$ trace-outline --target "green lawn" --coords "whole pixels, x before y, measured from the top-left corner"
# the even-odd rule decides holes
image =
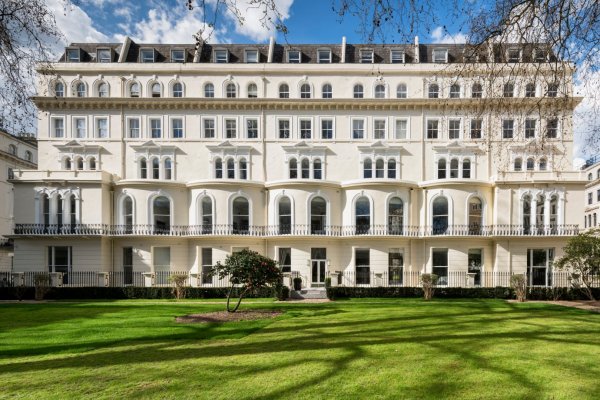
[[[81,398],[92,399],[151,398],[264,399],[279,398],[356,399],[404,398],[501,399],[600,399],[600,314],[544,304],[517,304],[494,300],[421,301],[412,299],[386,300],[336,301],[325,304],[278,304],[269,300],[243,302],[242,308],[282,308],[286,313],[274,320],[202,325],[182,325],[174,323],[174,316],[223,309],[223,305],[197,301],[167,301],[57,302],[42,304],[0,304],[0,398]]]

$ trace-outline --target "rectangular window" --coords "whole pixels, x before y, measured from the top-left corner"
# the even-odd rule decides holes
[[[247,50],[246,49],[245,54],[246,63],[258,63],[259,61],[259,54],[257,50]]]
[[[482,120],[480,119],[474,119],[470,121],[470,138],[473,139],[481,139],[482,137]]]
[[[439,121],[437,120],[428,120],[427,123],[427,139],[438,139],[439,127]]]
[[[312,136],[312,121],[310,120],[300,120],[300,138],[303,139],[310,139]]]
[[[150,119],[150,137],[153,138],[162,138],[161,120],[159,119]]]
[[[285,273],[287,272],[291,272],[291,248],[279,248],[278,254],[278,258],[279,264],[281,268],[281,272]]]
[[[108,129],[108,119],[106,118],[99,118],[97,119],[96,120],[96,137],[99,138],[108,138],[109,134]]]
[[[462,120],[455,119],[451,119],[450,121],[449,119],[448,131],[448,135],[449,139],[460,139],[461,121]]]
[[[171,247],[152,247],[153,272],[155,273],[155,283],[159,285],[164,285],[168,284],[168,273],[171,268]]]
[[[482,255],[482,249],[468,249],[468,266],[467,273],[471,274],[475,274],[473,278],[474,278],[474,282],[473,282],[475,286],[481,286],[481,280],[482,264],[483,260]]]
[[[333,120],[331,119],[322,119],[321,122],[321,138],[324,139],[332,139],[333,137]]]
[[[385,139],[386,137],[386,120],[382,119],[375,119],[374,122],[373,138],[376,139]]]
[[[403,285],[403,252],[399,249],[389,249],[388,258],[388,267],[389,281],[389,285],[396,285],[400,286]]]
[[[365,137],[364,127],[365,123],[364,119],[355,119],[353,120],[352,121],[352,138],[355,139],[364,139]]]
[[[215,138],[215,120],[211,118],[208,118],[203,120],[203,137],[206,138]]]
[[[554,248],[548,248],[544,249],[527,249],[527,264],[528,286],[550,286],[552,283],[552,277],[551,268],[554,255]]]
[[[548,59],[548,51],[541,49],[537,48],[539,49],[534,49],[534,58],[535,62],[546,62]]]
[[[237,136],[237,121],[234,119],[226,119],[225,122],[225,128],[226,138],[236,138]]]
[[[212,277],[210,273],[212,269],[213,265],[212,254],[212,248],[201,248],[202,271],[202,275],[201,282],[203,284],[212,284]]]
[[[257,139],[258,137],[258,120],[256,119],[247,119],[246,122],[247,134],[247,138],[250,139]]]
[[[587,197],[588,197],[588,205],[591,205],[593,200],[593,194],[590,192]]]
[[[224,49],[220,50],[215,50],[214,55],[214,62],[217,63],[227,63],[228,61],[228,50],[222,50]]]
[[[301,52],[297,50],[289,50],[287,53],[288,63],[301,63]]]
[[[172,50],[171,53],[171,62],[176,63],[184,63],[185,61],[185,50]]]
[[[97,49],[97,62],[104,63],[109,63],[112,61],[111,50],[109,49]]]
[[[132,119],[128,119],[128,125],[127,129],[128,135],[127,133],[128,138],[139,138],[140,136],[140,120],[137,118],[130,118]]]
[[[53,118],[52,121],[52,136],[56,138],[63,138],[64,136],[64,119],[62,118]]]
[[[391,50],[390,55],[390,56],[391,63],[404,63],[405,61],[405,55],[404,51],[400,50]]]
[[[360,50],[360,63],[373,63],[374,61],[374,55],[373,50]]]
[[[510,119],[511,120],[503,120],[502,123],[502,135],[503,139],[509,139],[514,137],[514,120]]]
[[[140,54],[141,62],[144,63],[154,63],[155,59],[154,49],[142,49],[141,51],[140,49]]]
[[[72,246],[48,246],[48,273],[63,273],[63,284],[67,284],[69,281],[69,275],[72,269]]]
[[[525,122],[525,137],[526,139],[531,138],[535,138],[536,134],[536,122],[538,122],[534,119],[526,119]]]
[[[74,119],[75,131],[75,137],[78,138],[86,138],[87,136],[86,122],[85,118],[76,118]]]
[[[448,50],[446,49],[434,49],[433,52],[433,62],[436,63],[447,63],[448,61]]]
[[[438,276],[438,285],[448,285],[448,249],[432,249],[432,273]]]
[[[318,50],[318,63],[331,63],[331,50],[325,49],[320,49],[322,50]]]
[[[171,137],[174,138],[184,138],[183,119],[181,118],[173,118],[171,121],[172,128]]]
[[[366,285],[370,284],[370,249],[355,249],[355,258],[356,280],[356,284],[364,284]]]
[[[282,139],[289,139],[290,137],[290,120],[288,119],[280,119],[279,121],[278,119],[278,124],[279,138]]]
[[[521,53],[520,49],[509,49],[508,52],[507,56],[509,64],[510,63],[516,63],[520,62],[521,58]]]
[[[403,119],[397,119],[395,125],[395,139],[407,139],[407,129],[408,121]]]
[[[124,247],[123,250],[123,285],[133,285],[133,247]]]
[[[80,62],[80,50],[78,49],[67,49],[66,54],[67,52],[67,57],[66,57],[68,62]]]
[[[600,189],[598,190],[597,191],[597,201],[600,202]]]
[[[553,139],[558,138],[558,119],[550,119],[548,120],[547,121],[547,138],[551,138]]]

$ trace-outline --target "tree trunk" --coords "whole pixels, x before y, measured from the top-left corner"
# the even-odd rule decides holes
[[[234,286],[232,285],[228,293],[227,302],[227,311],[231,313],[236,312],[240,305],[243,298],[243,297],[248,290],[248,288],[246,288],[242,291],[234,308],[232,309],[231,310],[230,301]]]

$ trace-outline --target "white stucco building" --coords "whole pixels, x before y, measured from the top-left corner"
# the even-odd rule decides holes
[[[301,276],[305,287],[321,287],[327,275],[343,284],[414,284],[411,273],[436,272],[444,284],[464,284],[452,281],[452,272],[469,273],[476,284],[493,285],[489,273],[528,272],[531,285],[549,285],[551,261],[583,223],[585,175],[571,167],[573,141],[572,112],[580,100],[572,96],[572,65],[558,61],[542,46],[494,45],[474,52],[462,45],[353,45],[345,43],[326,45],[200,45],[137,44],[128,39],[120,44],[72,44],[54,66],[54,76],[42,76],[35,101],[40,111],[38,171],[16,171],[15,190],[15,270],[124,272],[128,282],[132,272],[149,275],[162,271],[189,271],[194,285],[215,284],[201,272],[236,249],[249,248],[279,260],[284,269]],[[560,81],[550,71],[558,67],[562,72]]]

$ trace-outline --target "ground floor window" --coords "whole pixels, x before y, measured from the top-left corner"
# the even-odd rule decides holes
[[[474,279],[474,285],[479,286],[481,285],[482,260],[482,249],[468,249],[468,273],[475,274]]]
[[[403,285],[403,265],[404,263],[402,250],[398,249],[390,249],[388,255],[388,267],[389,281],[389,285]]]
[[[311,286],[315,287],[319,287],[324,286],[325,280],[327,259],[326,248],[311,248]]]
[[[133,247],[123,247],[123,285],[133,285]]]
[[[69,279],[68,275],[72,270],[72,246],[48,246],[48,271],[51,273],[63,273],[63,284],[67,284]]]
[[[432,273],[438,276],[438,285],[448,285],[448,249],[432,249]]]
[[[554,248],[549,248],[545,249],[527,249],[527,277],[529,286],[549,286],[552,284],[551,279],[551,267],[554,256]]]
[[[367,285],[370,284],[370,249],[356,249],[355,252],[356,283],[357,284],[363,284]]]
[[[281,270],[284,273],[288,272],[287,273],[291,272],[291,248],[279,248],[278,255],[278,260]]]
[[[169,283],[168,280],[169,274],[171,267],[171,254],[170,247],[153,247],[153,268],[155,275],[155,283],[158,285],[165,285]]]
[[[212,248],[202,248],[201,253],[201,261],[202,265],[201,278],[201,284],[212,284],[212,280],[211,271],[213,265],[212,254]]]

